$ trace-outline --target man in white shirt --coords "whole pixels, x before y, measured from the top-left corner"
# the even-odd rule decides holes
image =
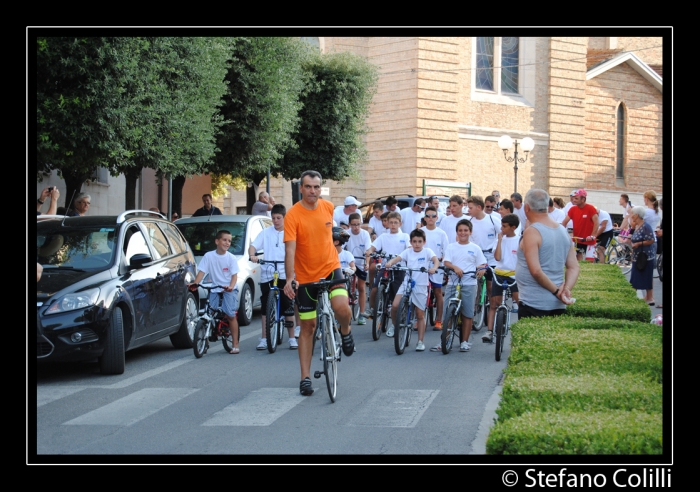
[[[400,212],[402,219],[402,225],[401,227],[402,231],[408,234],[413,230],[421,227],[421,220],[423,216],[425,207],[424,199],[420,198],[416,198],[412,207],[403,209]]]
[[[610,215],[608,212],[598,208],[599,226],[597,234],[597,251],[600,264],[605,262],[605,251],[614,234],[612,220]]]
[[[522,195],[516,192],[512,194],[510,198],[513,203],[514,211],[518,216],[521,222],[520,223],[521,230],[524,230],[527,226],[527,219],[523,205]]]
[[[440,224],[440,228],[446,232],[450,244],[457,241],[457,235],[456,228],[457,224],[461,219],[466,218],[463,214],[464,199],[458,195],[454,195],[450,197],[449,204],[449,209],[452,213],[443,218]]]
[[[333,219],[339,226],[342,221],[349,225],[349,215],[356,212],[358,207],[361,203],[353,196],[347,196],[344,201],[344,206],[337,206],[334,211]]]
[[[560,223],[564,220],[565,216],[563,210],[555,207],[552,198],[550,197],[548,209],[548,213],[549,217],[556,222]]]

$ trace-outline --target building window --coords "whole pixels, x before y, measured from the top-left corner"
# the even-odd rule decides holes
[[[618,107],[616,117],[616,178],[619,180],[624,180],[624,165],[626,150],[626,126],[627,118],[624,104],[621,103]]]
[[[476,85],[477,89],[503,93],[518,94],[520,46],[519,37],[477,37],[476,62]]]
[[[535,88],[537,84],[536,75],[538,69],[536,57],[536,50],[537,38],[521,37],[473,37],[472,42],[472,72],[471,97],[473,101],[487,102],[491,103],[535,107],[536,93]]]

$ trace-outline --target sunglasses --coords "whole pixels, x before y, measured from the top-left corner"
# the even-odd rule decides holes
[[[428,218],[437,218],[437,215],[436,214],[432,214],[430,215],[426,214],[425,217]]]

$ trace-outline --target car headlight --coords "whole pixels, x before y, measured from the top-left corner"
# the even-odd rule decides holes
[[[68,294],[60,298],[49,307],[45,313],[46,314],[53,314],[85,308],[96,304],[100,291],[98,287],[93,289],[89,289],[81,292]]]

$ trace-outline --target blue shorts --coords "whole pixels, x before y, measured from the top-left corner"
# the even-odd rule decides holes
[[[235,317],[237,313],[238,301],[238,289],[234,289],[232,292],[223,292],[223,304],[221,308],[228,317]],[[213,310],[219,308],[219,293],[215,292],[210,292],[209,299],[210,306]]]

